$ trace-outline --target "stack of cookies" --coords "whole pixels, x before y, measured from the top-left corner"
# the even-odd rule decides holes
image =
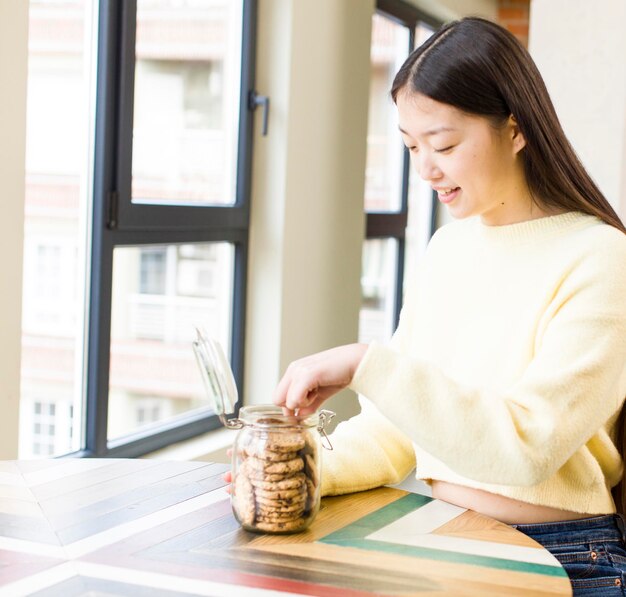
[[[233,483],[233,506],[240,523],[249,529],[272,533],[294,532],[305,528],[317,510],[319,499],[319,480],[317,462],[316,444],[308,431],[290,428],[282,430],[245,429],[245,434],[237,444],[237,456],[240,463]],[[271,427],[273,419],[257,421]]]

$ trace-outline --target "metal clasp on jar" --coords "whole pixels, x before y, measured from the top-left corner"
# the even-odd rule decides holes
[[[332,419],[335,415],[335,413],[331,411],[327,410],[321,410],[319,413],[319,420],[318,424],[317,429],[320,434],[322,447],[329,450],[333,450],[333,447],[328,436],[325,431],[325,427]]]
[[[225,428],[235,430],[242,429],[245,424],[241,419],[237,418],[227,419],[224,414],[219,414],[218,417],[220,421],[224,426]]]

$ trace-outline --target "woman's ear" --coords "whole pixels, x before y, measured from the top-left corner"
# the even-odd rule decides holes
[[[510,115],[507,124],[514,154],[519,153],[526,145],[526,141],[520,129],[516,119],[514,115]]]

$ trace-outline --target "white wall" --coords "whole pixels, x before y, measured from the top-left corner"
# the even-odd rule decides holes
[[[481,16],[493,20],[497,20],[498,0],[437,0],[443,5],[457,14],[457,17],[466,16]]]
[[[578,154],[596,182],[622,218],[626,218],[626,37],[623,32],[626,21],[626,2],[622,0],[599,0],[595,2],[584,0],[532,0],[531,8],[529,49],[543,76],[565,131]]]
[[[0,179],[2,183],[2,231],[0,238],[0,411],[0,459],[17,458],[18,440],[21,322],[22,266],[24,209],[26,87],[28,2],[0,2],[0,88],[2,92],[0,99]]]
[[[454,20],[463,16],[479,16],[493,20],[497,20],[497,16],[498,0],[409,0],[410,3],[430,14],[444,21]]]

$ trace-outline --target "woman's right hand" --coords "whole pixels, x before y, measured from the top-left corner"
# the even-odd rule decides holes
[[[341,346],[305,357],[291,363],[279,383],[274,393],[273,403],[284,408],[287,414],[298,410],[298,415],[305,416],[313,413],[329,398],[349,385],[368,347],[367,345],[354,343],[349,345]]]

